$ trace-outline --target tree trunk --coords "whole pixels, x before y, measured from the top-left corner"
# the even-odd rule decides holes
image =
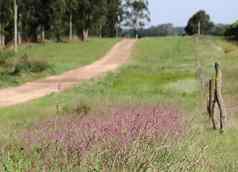
[[[70,14],[69,28],[69,40],[71,41],[73,37],[73,31],[72,18],[72,14]]]
[[[82,32],[82,39],[83,41],[87,41],[88,39],[88,29],[84,29]]]
[[[0,22],[0,46],[1,48],[3,44],[2,41],[2,26]]]
[[[14,0],[14,50],[16,53],[18,48],[17,45],[17,37],[18,33],[17,29],[17,25],[18,21],[17,23],[18,18],[17,20],[18,12],[18,8],[16,2],[16,0]]]
[[[18,33],[17,38],[18,36],[17,40],[18,38],[18,45],[21,45],[22,43],[22,26],[21,19],[22,18],[18,17]]]
[[[22,38],[20,30],[18,33],[18,44],[19,46],[22,42]]]
[[[198,35],[201,35],[201,22],[199,20],[198,27]]]
[[[41,38],[42,42],[45,42],[45,31],[44,26],[42,26],[41,31]]]
[[[2,38],[2,47],[5,47],[5,35],[3,33]]]
[[[120,37],[119,36],[119,24],[116,24],[116,38]]]

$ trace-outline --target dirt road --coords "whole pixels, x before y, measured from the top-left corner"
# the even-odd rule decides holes
[[[66,72],[61,75],[48,77],[48,78],[27,83],[21,86],[17,87],[13,87],[0,90],[0,107],[5,107],[14,105],[22,103],[46,96],[52,93],[59,92],[66,90],[73,87],[78,84],[83,80],[87,80],[101,75],[104,73],[116,70],[120,66],[126,63],[130,55],[135,44],[136,40],[124,39],[116,44],[104,57],[92,64],[76,69]]]

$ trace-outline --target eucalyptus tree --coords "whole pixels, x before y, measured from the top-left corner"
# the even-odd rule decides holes
[[[99,24],[103,25],[105,21],[106,9],[106,1],[104,0],[80,0],[78,4],[77,12],[78,14],[77,26],[78,34],[79,32],[81,36],[83,41],[86,41],[88,38],[89,30],[93,28],[94,26]]]
[[[65,10],[66,14],[65,20],[69,27],[68,26],[69,30],[68,28],[69,32],[69,40],[72,40],[73,36],[73,27],[75,24],[74,25],[75,21],[75,20],[79,20],[79,18],[77,18],[77,12],[78,4],[79,0],[65,0],[66,12]]]
[[[49,18],[47,17],[49,14],[49,12],[47,12],[47,5],[43,5],[46,4],[46,0],[18,0],[19,13],[18,16],[19,20],[18,23],[18,27],[22,35],[23,39],[32,41],[34,42],[39,41],[39,35],[44,32],[46,24],[49,20]],[[44,39],[43,35],[41,39]]]
[[[17,0],[14,0],[14,51],[17,52],[18,46],[16,45],[18,45],[17,41],[18,37],[18,9]]]
[[[64,16],[66,12],[66,5],[65,0],[49,0],[49,5],[51,10],[50,21],[50,26],[51,32],[52,32],[57,41],[62,41],[62,35],[64,35]]]
[[[120,28],[120,24],[122,19],[123,10],[122,9],[122,0],[107,0],[107,4],[106,9],[107,10],[106,17],[106,21],[104,26],[103,27],[103,36],[107,36],[112,37],[117,36]]]
[[[1,0],[0,3],[0,33],[1,45],[4,46],[6,42],[7,43],[12,40],[13,29],[12,29],[14,25],[13,20],[13,1],[11,0]]]
[[[124,13],[123,18],[123,25],[129,29],[134,31],[136,38],[138,35],[138,30],[142,29],[146,24],[146,23],[150,21],[149,3],[148,0],[125,0],[125,2],[123,4],[123,9]]]

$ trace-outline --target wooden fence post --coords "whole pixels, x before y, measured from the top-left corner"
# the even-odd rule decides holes
[[[215,81],[215,98],[217,102],[220,113],[220,126],[221,132],[224,132],[225,121],[226,117],[227,116],[225,107],[224,102],[222,95],[222,72],[220,68],[220,65],[217,63],[215,63],[215,69],[216,73],[215,78],[216,76]]]
[[[214,79],[210,79],[212,80],[209,80],[209,91],[208,104],[207,108],[209,116],[212,122],[213,128],[214,129],[216,129],[215,112],[214,114],[216,100],[215,99],[215,83]]]
[[[220,128],[221,132],[224,132],[224,129],[226,117],[227,116],[223,98],[222,95],[222,72],[218,63],[215,63],[215,79],[213,79],[209,80],[209,93],[207,109],[210,119],[212,122],[213,128],[216,129],[215,110],[215,104],[217,103],[219,109],[220,115]]]

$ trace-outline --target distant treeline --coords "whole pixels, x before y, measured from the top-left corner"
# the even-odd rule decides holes
[[[149,28],[145,29],[139,31],[139,34],[144,37],[145,36],[168,36],[177,35],[181,35],[185,34],[184,27],[178,27],[172,26],[174,25],[169,23],[167,24],[162,24],[157,26],[153,26]]]
[[[172,24],[168,23],[169,24],[161,24],[157,26],[152,26],[148,28],[139,30],[137,34],[141,37],[147,37],[166,36],[183,36],[188,35],[185,30],[186,27],[177,27]],[[234,31],[234,24],[232,28],[233,29],[229,29],[230,27],[230,25],[222,24],[214,24],[209,30],[206,34],[209,35],[220,36],[229,35],[227,30],[232,30],[228,32],[235,32]],[[126,36],[132,36],[135,34],[133,30],[124,30],[123,35]]]
[[[238,40],[238,21],[236,21],[236,22],[229,26],[228,27],[225,32],[225,36],[226,36],[232,39]]]
[[[230,25],[226,24],[216,24],[210,20],[210,16],[203,10],[200,10],[191,17],[188,22],[186,26],[182,27],[177,27],[170,23],[161,24],[156,26],[152,26],[148,28],[135,31],[136,30],[125,30],[123,31],[123,35],[128,36],[133,36],[138,33],[139,37],[145,37],[164,36],[185,35],[192,35],[197,34],[208,35],[221,36],[225,36],[228,38],[237,39],[238,41],[238,21]]]

